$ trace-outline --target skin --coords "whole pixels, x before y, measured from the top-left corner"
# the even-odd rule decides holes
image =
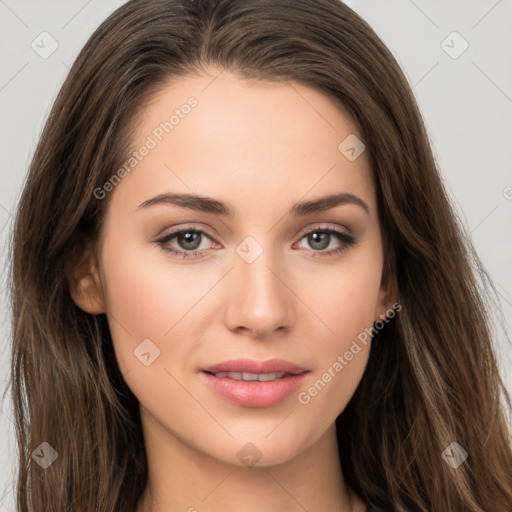
[[[136,512],[200,511],[365,511],[365,505],[344,482],[337,450],[334,422],[354,393],[367,365],[370,342],[306,404],[299,402],[297,393],[308,389],[346,352],[358,335],[388,313],[396,299],[396,282],[383,274],[383,250],[374,185],[366,152],[351,162],[337,148],[350,133],[362,138],[350,118],[324,95],[298,83],[246,81],[226,71],[211,69],[204,73],[172,80],[145,109],[139,120],[135,150],[172,111],[194,96],[199,103],[112,191],[99,242],[98,262],[86,251],[71,276],[73,298],[80,307],[91,314],[106,313],[112,334],[115,354],[127,383],[139,400],[149,466],[149,481]],[[263,360],[280,357],[310,370],[299,391],[271,408],[251,408],[233,404],[210,389],[199,375],[199,368],[239,357]],[[140,209],[139,204],[164,192],[187,193],[209,196],[231,204],[237,210],[233,219],[164,203]],[[207,231],[199,245],[205,256],[182,259],[167,252],[155,241],[174,229],[190,226]],[[294,203],[340,192],[352,193],[368,205],[369,213],[356,204],[346,204],[304,217],[285,215]],[[356,236],[357,243],[351,247],[332,235],[326,249],[303,234],[311,228],[326,226]],[[151,339],[161,354],[147,367],[133,353],[143,339]],[[255,239],[264,252],[249,264],[235,250],[248,235]],[[250,441],[262,455],[255,466],[247,466],[236,454]],[[166,245],[187,252],[187,244],[175,237]],[[319,253],[346,246],[343,252],[327,257]]]

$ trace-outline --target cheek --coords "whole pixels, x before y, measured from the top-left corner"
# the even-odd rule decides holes
[[[193,264],[179,264],[158,247],[149,247],[147,243],[134,243],[136,236],[118,236],[113,232],[102,250],[102,272],[106,280],[105,297],[114,349],[119,366],[128,383],[136,395],[146,389],[155,389],[153,379],[157,379],[157,384],[173,382],[165,372],[166,368],[180,374],[185,371],[181,366],[197,348],[203,330],[207,329],[204,318],[208,292],[219,293],[215,287],[219,276],[204,266],[201,271]],[[136,356],[149,352],[151,359],[156,356],[147,368]],[[180,362],[178,370],[174,368],[176,361]]]
[[[326,403],[331,404],[331,411],[335,416],[340,413],[350,399],[361,379],[367,363],[369,355],[373,322],[379,294],[381,273],[381,261],[379,251],[370,251],[360,252],[344,264],[336,267],[336,271],[325,275],[325,281],[319,280],[314,281],[319,285],[323,283],[324,293],[320,293],[321,288],[317,287],[311,299],[314,304],[311,309],[318,313],[319,318],[329,329],[328,335],[323,336],[316,355],[318,363],[302,398],[299,402],[304,404],[314,401],[313,408],[318,407],[319,414]]]
[[[314,371],[297,396],[298,403],[307,410],[312,417],[318,418],[318,423],[314,430],[317,434],[327,428],[343,410],[349,402],[361,380],[367,364],[370,351],[374,309],[378,291],[378,276],[363,272],[361,275],[355,273],[341,276],[331,282],[333,287],[326,300],[318,303],[321,319],[329,328],[331,332],[319,340],[314,354],[315,362]]]
[[[181,265],[170,266],[165,257],[160,253],[161,249],[153,247],[149,252],[147,247],[133,245],[124,247],[114,239],[104,248],[103,269],[107,281],[106,298],[108,310],[115,322],[135,339],[158,339],[171,329],[176,322],[185,315],[192,305],[197,302],[208,286],[208,282],[201,285],[191,266]]]
[[[166,350],[161,341],[163,335],[173,328],[190,308],[189,303],[195,298],[187,296],[193,294],[193,290],[187,292],[178,271],[173,276],[163,268],[161,262],[156,264],[149,257],[154,252],[133,243],[123,243],[129,236],[118,238],[114,232],[104,245],[102,253],[102,272],[106,278],[105,298],[110,329],[117,360],[121,370],[125,377],[130,373],[128,382],[134,386],[139,379],[147,379],[156,367],[162,366]],[[146,368],[136,354],[145,354],[149,350],[154,361]]]
[[[367,254],[361,253],[353,256],[353,261],[336,267],[336,271],[326,273],[323,278],[319,275],[316,284],[323,283],[323,286],[315,286],[315,293],[311,296],[312,308],[326,325],[330,328],[334,345],[342,348],[366,328],[372,326],[375,319],[375,312],[378,305],[381,275],[381,263],[380,258],[371,253]]]

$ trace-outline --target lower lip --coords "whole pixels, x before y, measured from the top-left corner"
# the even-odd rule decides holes
[[[297,375],[291,375],[272,381],[261,382],[259,381],[244,381],[221,377],[217,377],[209,373],[201,372],[206,382],[211,389],[237,405],[246,407],[259,408],[271,407],[278,404],[296,391],[301,384],[307,372]]]

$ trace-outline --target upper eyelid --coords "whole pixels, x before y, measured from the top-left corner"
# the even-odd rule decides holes
[[[159,240],[174,236],[183,232],[194,231],[199,233],[204,234],[210,238],[215,240],[215,236],[211,235],[206,229],[190,226],[186,226],[177,228],[166,233],[161,235],[157,236],[156,240]]]
[[[302,237],[312,232],[321,231],[334,231],[340,233],[344,233],[348,235],[351,235],[350,230],[346,230],[336,226],[327,223],[322,225],[313,227],[308,229],[302,233]]]

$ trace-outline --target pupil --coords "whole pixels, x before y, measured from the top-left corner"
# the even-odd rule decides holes
[[[184,243],[183,248],[194,250],[200,245],[196,242],[199,240],[199,233],[191,232],[186,232],[181,235],[182,241],[184,238]],[[186,245],[188,244],[192,244],[192,246]]]
[[[324,249],[329,245],[328,240],[328,239],[330,235],[327,233],[312,233],[314,234],[310,235],[310,239],[312,239],[312,245],[314,248],[316,243],[320,243],[320,245],[315,248],[320,249]],[[323,244],[321,239],[323,236],[324,237]],[[316,240],[319,238],[320,236],[320,240]]]

